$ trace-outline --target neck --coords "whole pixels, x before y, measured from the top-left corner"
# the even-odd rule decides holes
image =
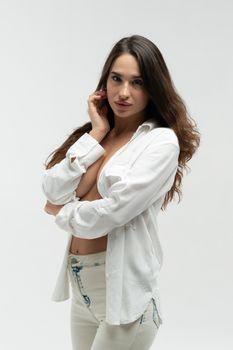
[[[135,117],[124,118],[120,118],[116,116],[114,116],[114,126],[112,130],[110,131],[111,135],[116,137],[119,136],[123,136],[127,134],[135,132],[139,126],[140,125],[146,120],[145,117],[139,117],[133,118]]]

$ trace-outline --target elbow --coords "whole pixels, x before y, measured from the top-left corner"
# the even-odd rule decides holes
[[[43,175],[42,186],[42,190],[45,196],[49,202],[56,205],[56,204],[60,205],[65,203],[61,203],[58,196],[58,193],[55,179],[50,177],[51,178],[47,178],[47,174],[45,174]]]
[[[51,193],[50,193],[43,191],[45,196],[47,200],[47,203],[52,203],[50,204],[59,205],[64,204],[66,203],[61,203],[61,200],[58,200],[60,199],[54,196],[51,196]],[[45,206],[46,208],[46,205]]]
[[[50,191],[47,190],[44,185],[42,185],[42,189],[44,194],[46,198],[51,204],[58,205],[66,204],[67,201],[64,201],[64,198],[60,199],[62,198],[57,196],[53,193],[54,192],[50,190]]]

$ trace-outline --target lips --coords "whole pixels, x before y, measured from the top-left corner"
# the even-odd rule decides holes
[[[117,102],[119,101],[115,102],[118,106],[125,106],[123,107],[131,106],[131,104],[124,102],[119,102],[121,101]]]

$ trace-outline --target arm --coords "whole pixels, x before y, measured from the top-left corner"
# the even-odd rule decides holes
[[[90,133],[86,133],[79,138],[68,150],[64,159],[49,169],[45,170],[42,176],[42,188],[45,195],[50,203],[59,205],[67,203],[73,200],[79,199],[76,195],[75,189],[76,190],[82,176],[86,171],[88,167],[104,154],[105,150],[99,143],[104,137],[106,135],[93,129]]]
[[[47,201],[44,207],[44,211],[49,214],[52,215],[56,215],[59,211],[64,205],[57,205],[53,204],[48,201]]]
[[[167,193],[173,184],[178,165],[179,147],[173,143],[165,141],[158,143],[157,140],[145,149],[131,168],[125,173],[121,175],[120,179],[111,186],[109,190],[109,196],[104,198],[92,201],[80,201],[66,204],[55,216],[55,223],[61,228],[75,236],[88,239],[98,238],[115,228],[125,224],[148,208],[158,199]]]

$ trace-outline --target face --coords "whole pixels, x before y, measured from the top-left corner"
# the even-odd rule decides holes
[[[147,93],[145,90],[142,78],[140,76],[139,66],[135,57],[127,53],[125,53],[118,57],[114,62],[110,70],[106,85],[107,89],[107,95],[108,101],[115,115],[121,117],[127,117],[132,115],[143,118],[144,116],[145,106],[146,108],[149,98]],[[124,106],[117,103],[127,103],[128,105]]]

